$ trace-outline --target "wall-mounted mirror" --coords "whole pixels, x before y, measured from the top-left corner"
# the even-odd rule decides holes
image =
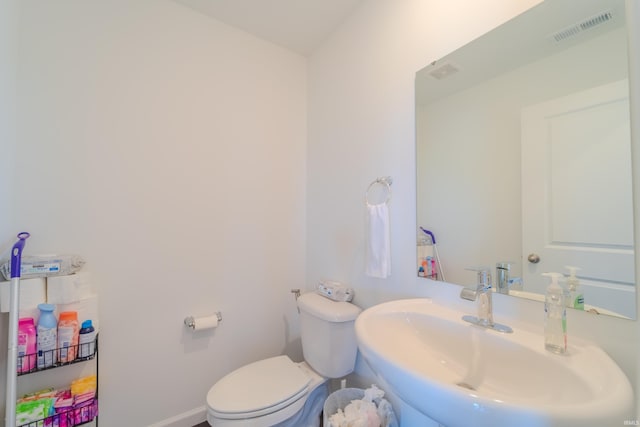
[[[580,285],[568,300],[572,307],[576,295],[583,294],[585,310],[635,319],[635,292],[627,49],[624,0],[547,0],[416,73],[417,188],[417,226],[431,231],[437,240],[427,251],[419,247],[417,268],[427,267],[422,257],[438,255],[438,279],[467,286],[474,285],[476,274],[468,267],[489,266],[494,272],[494,289],[501,280],[502,293],[542,300],[548,282],[542,272],[570,273],[565,266],[576,266]],[[510,282],[505,280],[504,269],[496,275],[496,263],[507,263]]]

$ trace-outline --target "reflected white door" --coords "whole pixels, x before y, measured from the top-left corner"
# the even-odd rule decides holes
[[[632,193],[628,85],[624,80],[524,108],[522,113],[522,181],[523,247],[523,275],[525,290],[544,292],[548,280],[540,275],[544,272],[567,272],[565,266],[570,265],[582,268],[578,275],[585,286],[585,303],[603,307],[611,304],[598,301],[597,294],[609,295],[611,290],[621,293],[617,298],[629,298],[628,292],[633,292],[634,274]],[[539,255],[539,263],[531,263],[527,259],[530,254]]]

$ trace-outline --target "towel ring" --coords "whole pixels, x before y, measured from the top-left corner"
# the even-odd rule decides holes
[[[370,196],[372,196],[372,190],[378,186],[382,186],[384,191],[386,192],[386,196],[384,202],[388,204],[391,199],[392,195],[391,187],[392,179],[389,175],[385,177],[380,177],[370,183],[365,193],[365,202],[370,205],[375,203],[370,202]]]

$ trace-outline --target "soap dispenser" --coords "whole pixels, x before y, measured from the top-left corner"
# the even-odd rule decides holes
[[[584,310],[584,297],[582,293],[579,289],[580,284],[579,280],[576,276],[576,271],[581,269],[577,267],[569,266],[564,267],[569,270],[570,274],[566,281],[568,289],[568,294],[569,298],[566,302],[567,307],[570,307],[581,310]]]
[[[564,294],[563,290],[558,283],[558,279],[564,275],[558,273],[543,273],[543,275],[551,278],[550,284],[547,288],[545,300],[545,320],[544,324],[545,346],[546,350],[558,354],[562,354],[566,352],[567,348],[566,323],[566,309],[564,301]]]

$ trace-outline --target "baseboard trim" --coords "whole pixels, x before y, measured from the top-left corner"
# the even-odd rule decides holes
[[[203,422],[206,421],[206,406],[203,406],[195,408],[191,410],[153,424],[147,427],[191,427]]]

